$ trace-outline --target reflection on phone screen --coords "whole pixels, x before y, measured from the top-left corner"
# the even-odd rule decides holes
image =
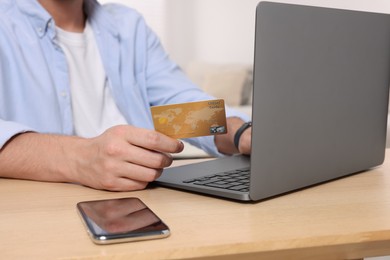
[[[116,235],[132,233],[141,233],[165,230],[169,229],[142,201],[137,198],[123,198],[121,199],[115,199],[95,201],[83,202],[79,203],[78,206],[89,228],[94,235],[99,236]]]

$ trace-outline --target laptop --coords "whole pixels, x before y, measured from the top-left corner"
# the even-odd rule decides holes
[[[252,149],[250,157],[241,155],[219,158],[214,160],[165,169],[156,183],[163,186],[241,201],[260,201],[370,169],[383,163],[385,153],[390,71],[390,16],[385,14],[269,2],[260,2],[256,11],[256,22],[253,95],[252,108]]]

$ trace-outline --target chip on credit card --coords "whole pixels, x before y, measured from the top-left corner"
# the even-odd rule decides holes
[[[226,118],[224,100],[221,99],[200,101],[177,104],[173,104],[151,107],[151,111],[154,124],[155,130],[173,138],[177,139],[212,135],[227,134]]]

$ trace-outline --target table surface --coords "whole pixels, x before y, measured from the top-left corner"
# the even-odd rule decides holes
[[[243,203],[158,187],[136,192],[112,192],[96,190],[74,184],[50,183],[19,180],[0,179],[0,255],[2,259],[71,259],[78,258],[152,259],[183,259],[187,258],[230,259],[251,259],[331,259],[355,259],[371,256],[390,255],[390,154],[387,150],[388,158],[382,166],[362,173],[268,200],[256,203]],[[76,211],[76,202],[121,197],[139,197],[158,215],[167,223],[171,230],[171,236],[163,239],[108,245],[96,245],[91,242]],[[177,163],[187,163],[187,161],[178,161]]]

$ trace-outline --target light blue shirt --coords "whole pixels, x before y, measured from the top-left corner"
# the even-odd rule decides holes
[[[14,135],[28,131],[68,135],[74,135],[69,77],[66,58],[57,41],[54,21],[48,12],[35,0],[0,0],[0,149]],[[197,86],[190,82],[177,65],[170,60],[161,45],[158,38],[145,23],[141,15],[134,10],[117,4],[101,5],[95,0],[86,0],[85,10],[95,35],[103,64],[115,102],[129,124],[143,128],[154,129],[149,106],[193,101],[213,98],[200,90]],[[218,155],[212,136],[188,139],[189,142],[211,154]],[[248,121],[248,116],[227,108],[227,116],[238,116]]]

